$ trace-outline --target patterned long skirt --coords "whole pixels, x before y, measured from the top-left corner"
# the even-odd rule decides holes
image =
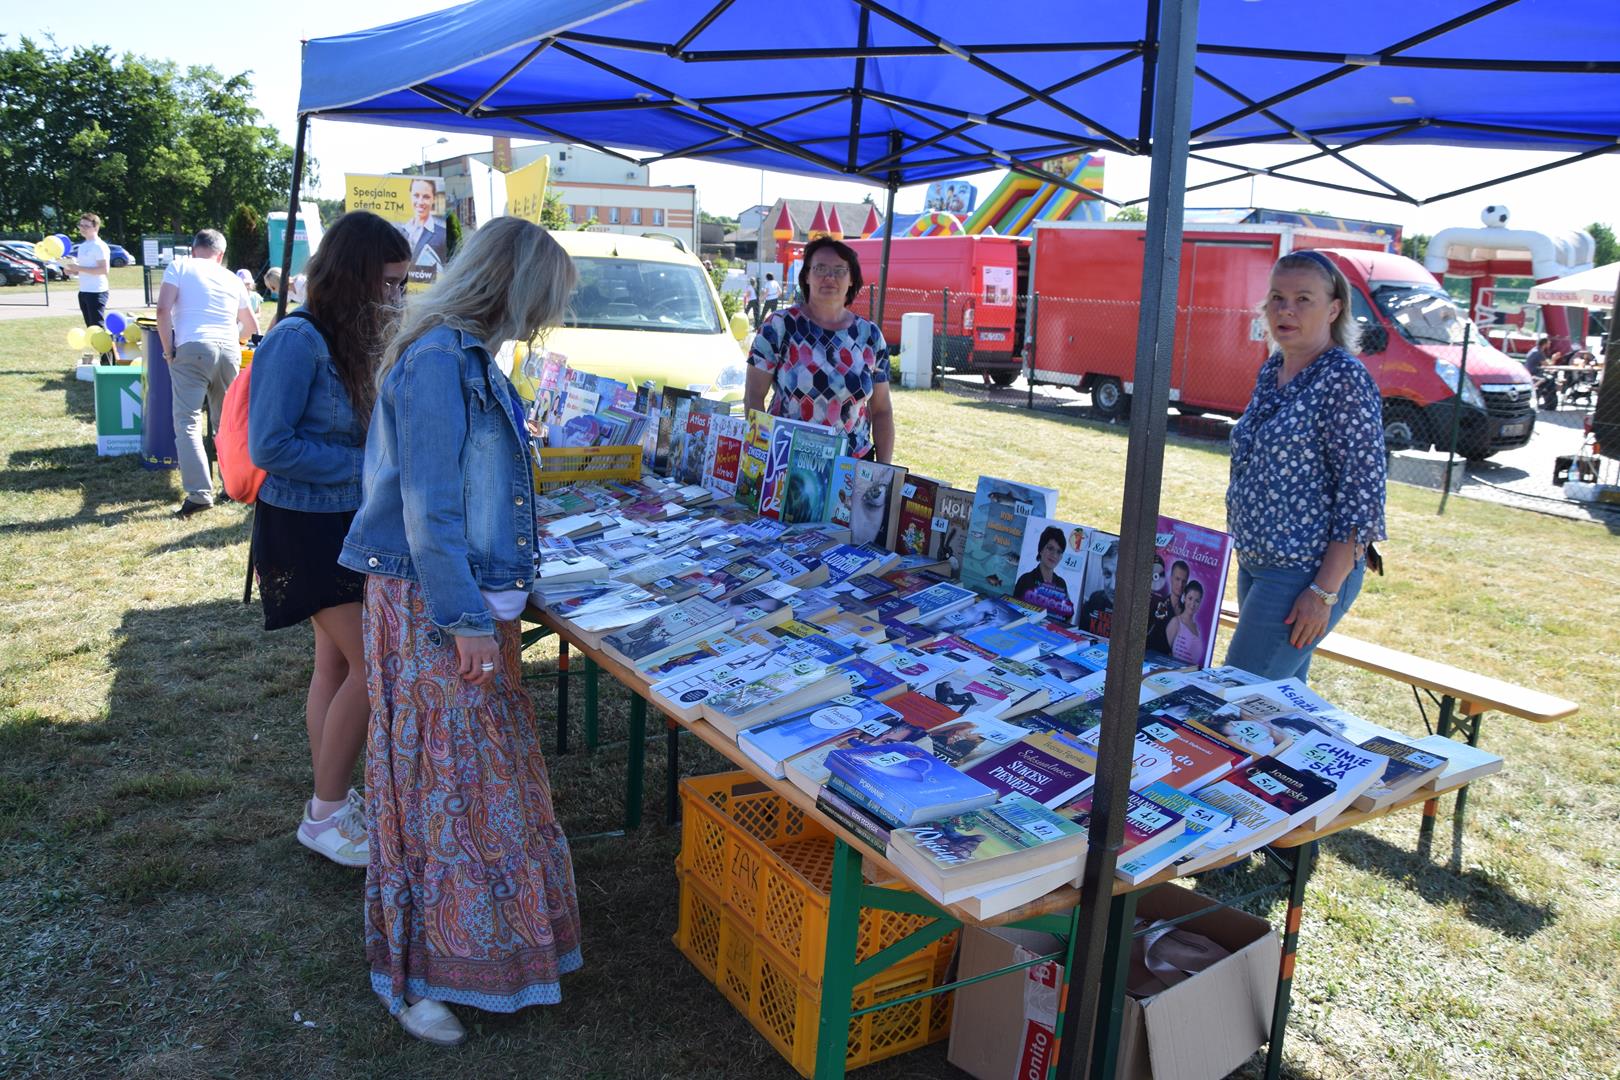
[[[405,994],[501,1012],[560,1001],[559,977],[582,966],[577,895],[567,840],[556,820],[532,704],[519,678],[519,630],[516,621],[496,624],[502,662],[494,680],[484,687],[469,686],[459,678],[454,638],[431,624],[420,588],[412,582],[370,575],[367,580],[363,621],[371,712],[365,771],[371,859],[365,889],[365,944],[373,988],[394,1014],[403,1007]]]

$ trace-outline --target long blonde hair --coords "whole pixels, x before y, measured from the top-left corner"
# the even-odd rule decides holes
[[[517,217],[498,217],[479,229],[457,249],[449,265],[427,292],[410,299],[398,328],[386,348],[377,375],[378,385],[414,341],[441,325],[464,331],[480,339],[493,354],[507,341],[530,343],[543,331],[562,322],[578,274],[569,256],[545,229]]]

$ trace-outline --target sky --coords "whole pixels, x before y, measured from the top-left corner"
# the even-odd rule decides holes
[[[162,0],[134,7],[125,0],[81,0],[63,8],[11,0],[0,13],[0,35],[10,47],[23,35],[68,47],[102,45],[184,65],[207,64],[229,75],[251,69],[257,107],[290,145],[295,136],[301,39],[335,35],[446,8],[450,0],[398,0],[385,4],[340,0],[276,0],[269,4],[222,4],[197,0]],[[1309,209],[1397,224],[1412,232],[1433,233],[1444,227],[1477,225],[1484,206],[1501,203],[1512,211],[1511,226],[1558,232],[1596,222],[1620,223],[1620,152],[1424,207],[1264,178],[1243,180],[1192,194],[1188,206],[1260,206],[1286,210]],[[341,198],[344,173],[393,172],[426,157],[437,159],[490,148],[488,137],[317,120],[310,125],[309,152],[320,162],[320,196]],[[704,211],[728,216],[757,203],[784,197],[858,201],[869,192],[882,204],[882,189],[841,181],[702,162],[670,162],[651,166],[652,184],[695,184]],[[1371,148],[1352,157],[1404,190],[1423,195],[1527,168],[1558,157],[1542,153],[1407,147]],[[1149,161],[1116,154],[1106,158],[1104,195],[1123,201],[1146,195]],[[900,190],[896,210],[910,214],[922,209],[923,187]],[[1194,162],[1189,171],[1190,184],[1224,175]],[[972,176],[983,199],[1001,178],[999,173]],[[1329,179],[1359,183],[1359,178],[1342,173]],[[1245,163],[1265,164],[1256,152]]]

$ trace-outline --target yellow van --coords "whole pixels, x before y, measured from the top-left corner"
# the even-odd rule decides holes
[[[580,274],[566,322],[546,335],[545,348],[565,355],[571,367],[620,380],[634,388],[646,380],[687,388],[708,397],[731,401],[742,400],[744,390],[746,318],[728,326],[710,277],[694,256],[667,240],[602,232],[552,231],[553,236],[571,256]],[[519,392],[528,391],[519,375]]]

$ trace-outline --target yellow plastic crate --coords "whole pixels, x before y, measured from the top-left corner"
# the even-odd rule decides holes
[[[797,965],[754,934],[752,928],[717,899],[692,874],[680,872],[681,918],[675,940],[678,947],[803,1077],[814,1073],[820,998],[820,984],[798,974]],[[945,994],[906,1003],[851,1019],[845,1069],[854,1069],[943,1039],[949,1031],[953,995]],[[895,965],[854,988],[852,1010],[936,987],[950,961],[924,955]]]
[[[767,786],[741,771],[682,780],[683,836],[678,866],[701,882],[760,937],[790,961],[798,975],[818,983],[822,977],[835,838]],[[862,907],[857,938],[856,959],[864,959],[931,922],[924,916]],[[921,949],[906,960],[950,958],[956,941],[954,933]]]
[[[611,480],[635,480],[640,478],[642,469],[642,447],[630,445],[570,448],[566,447],[545,447],[537,449],[539,460],[534,469],[535,489],[541,492],[570,484]]]

